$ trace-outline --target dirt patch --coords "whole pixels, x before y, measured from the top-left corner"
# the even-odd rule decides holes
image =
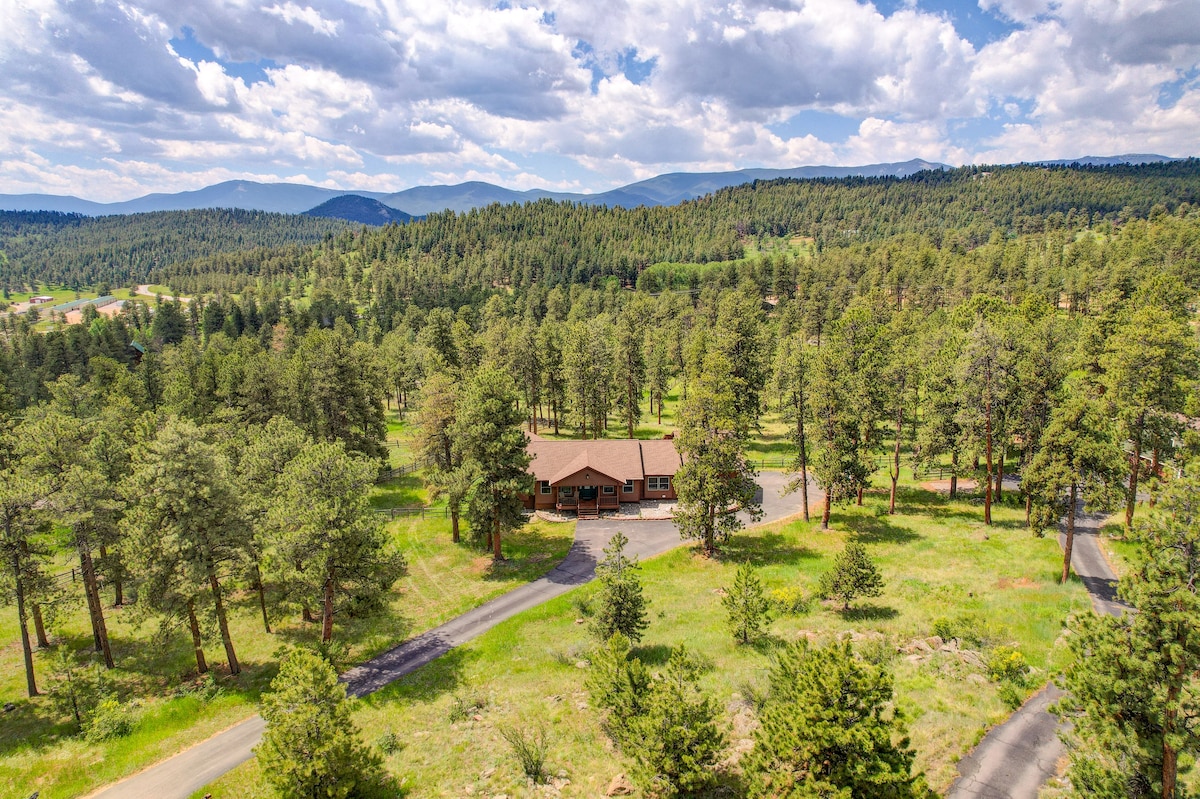
[[[1030,578],[1022,576],[1017,578],[1000,578],[997,583],[997,587],[1001,589],[1026,588],[1032,588],[1037,586],[1036,582]]]
[[[100,315],[110,317],[115,316],[123,310],[124,300],[119,300],[100,307],[97,310]],[[81,322],[83,317],[83,312],[81,308],[67,312],[66,317],[67,324],[77,324]]]
[[[924,482],[920,484],[923,489],[934,492],[945,494],[949,494],[950,488],[950,480],[937,480]],[[977,481],[970,479],[959,479],[957,487],[960,492],[970,492],[975,490],[978,486]]]

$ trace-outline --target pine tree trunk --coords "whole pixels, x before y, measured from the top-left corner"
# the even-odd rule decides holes
[[[39,649],[48,649],[50,645],[47,635],[41,610],[40,604],[36,602],[31,602],[30,605],[34,623],[35,634],[37,643]]]
[[[856,494],[856,502],[857,506],[863,506],[864,486],[859,485],[857,489]]]
[[[992,427],[992,413],[990,394],[985,403],[985,439],[986,461],[986,480],[984,514],[984,521],[986,525],[992,525],[991,507],[993,498],[993,450]]]
[[[323,644],[331,643],[333,627],[333,610],[334,588],[332,578],[327,578],[324,585],[323,596],[322,631],[321,640]]]
[[[1181,662],[1168,687],[1164,712],[1162,744],[1162,799],[1175,799],[1177,792],[1178,752],[1170,742],[1172,737],[1178,733],[1178,710],[1182,686],[1186,678],[1185,664]]]
[[[501,537],[500,518],[498,513],[494,516],[492,536],[492,544],[494,561],[499,561],[503,560],[501,544]]]
[[[1060,583],[1065,584],[1069,578],[1071,566],[1075,529],[1076,507],[1078,487],[1074,481],[1071,485],[1064,550],[1064,557],[1062,573]]]
[[[455,504],[450,507],[450,511],[452,528],[452,543],[460,543],[460,526],[459,517],[460,515],[458,506]]]
[[[1002,445],[1000,449],[1000,454],[995,482],[995,500],[999,502],[1002,498],[1003,484],[1003,480],[1005,468],[1005,462],[1007,451],[1007,445]]]
[[[25,669],[28,696],[32,698],[38,695],[33,663],[32,650],[28,628],[25,601],[24,581],[21,575],[21,565],[19,553],[14,553],[11,560],[12,573],[14,578],[22,651]]]
[[[831,513],[831,499],[828,490],[826,490],[824,498],[822,519],[821,524],[821,530],[829,530],[829,525]]]
[[[799,458],[801,473],[801,485],[803,517],[806,522],[810,521],[808,486],[806,441],[805,435],[803,406],[801,403],[799,412],[797,416],[797,432],[799,444]]]
[[[222,591],[214,567],[210,564],[208,568],[208,577],[211,591],[213,595],[215,612],[217,617],[220,634],[224,646],[231,675],[236,675],[240,673],[240,666],[232,643],[222,597]]]
[[[113,580],[114,586],[114,606],[118,607],[124,605],[123,596],[123,585],[120,576],[120,571],[118,568],[116,571],[117,577]],[[105,546],[101,545],[99,549],[101,559],[107,563],[109,558],[107,550]]]
[[[88,602],[96,650],[102,652],[106,667],[110,669],[115,666],[112,656],[110,642],[108,636],[93,560],[90,551],[85,547],[80,547],[80,561],[86,597]]]
[[[194,601],[189,599],[187,605],[189,628],[192,638],[194,654],[197,665],[198,673],[202,674],[207,673],[208,669],[202,646],[200,630],[195,611]]]
[[[1145,421],[1145,414],[1141,413],[1138,418],[1134,431],[1132,461],[1126,504],[1125,527],[1127,532],[1131,530],[1137,494],[1140,466],[1141,447]]]
[[[1160,456],[1160,448],[1154,447],[1152,454],[1152,462],[1150,468],[1150,479],[1155,479],[1159,476]],[[1148,507],[1155,507],[1157,498],[1154,492],[1151,492],[1148,502]]]
[[[265,596],[265,588],[261,571],[259,566],[256,562],[253,567],[253,573],[256,591],[258,596],[264,629],[267,634],[271,634]]]
[[[311,623],[315,621],[311,608],[307,605],[302,607],[302,621],[307,623]]]
[[[903,407],[901,406],[897,409],[896,426],[896,438],[893,455],[893,461],[889,470],[891,481],[891,488],[888,514],[895,514],[896,510],[897,485],[900,472],[901,446],[903,423]]]

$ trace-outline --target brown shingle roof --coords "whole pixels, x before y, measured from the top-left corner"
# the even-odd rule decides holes
[[[647,475],[668,476],[673,476],[681,465],[681,459],[675,447],[673,440],[649,440],[641,442],[643,472]]]
[[[536,480],[555,483],[585,469],[590,469],[622,482],[629,480],[642,480],[647,475],[674,475],[680,464],[673,442],[668,440],[643,441],[626,439],[618,440],[551,440],[532,436],[526,448],[532,458],[530,469]]]

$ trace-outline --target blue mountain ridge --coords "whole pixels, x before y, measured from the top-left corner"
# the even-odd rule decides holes
[[[95,216],[207,208],[233,208],[295,214],[311,211],[336,198],[352,196],[369,199],[413,217],[446,210],[461,212],[495,203],[521,203],[543,199],[625,207],[671,205],[725,188],[758,180],[863,177],[906,177],[924,170],[953,168],[943,164],[914,159],[903,162],[874,164],[850,167],[812,166],[784,169],[753,168],[724,172],[696,173],[670,173],[595,194],[559,192],[537,189],[518,191],[479,181],[452,185],[419,186],[393,193],[338,190],[292,183],[262,183],[240,180],[228,181],[193,191],[151,194],[123,202],[99,203],[70,196],[38,194],[0,194],[0,210],[47,210]],[[1178,160],[1160,155],[1135,154],[1103,157],[1099,156],[1036,162],[1045,165],[1107,165],[1125,163],[1134,164]],[[366,213],[372,218],[382,218],[382,212],[359,203],[354,213]]]

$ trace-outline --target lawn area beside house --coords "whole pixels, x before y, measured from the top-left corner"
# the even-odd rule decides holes
[[[205,633],[205,649],[213,680],[198,679],[186,630],[176,629],[159,636],[155,620],[138,623],[136,606],[105,609],[117,668],[106,675],[112,690],[129,705],[137,724],[131,736],[93,744],[73,735],[74,727],[52,709],[49,697],[26,700],[15,610],[6,607],[0,618],[0,636],[11,643],[0,650],[0,703],[12,702],[16,709],[6,714],[0,732],[0,785],[19,786],[21,797],[39,790],[44,799],[76,797],[171,755],[256,712],[258,697],[275,675],[280,647],[316,644],[320,625],[302,623],[296,614],[272,618],[274,634],[265,634],[253,592],[235,594],[230,607],[231,633],[244,672],[237,678],[227,676],[224,653],[215,630]],[[405,555],[408,567],[381,613],[363,618],[336,618],[334,636],[340,662],[348,666],[389,649],[400,642],[545,573],[564,557],[573,540],[574,524],[532,522],[505,541],[506,562],[494,566],[489,555],[466,544],[452,545],[448,517],[400,518],[387,523],[395,544]],[[90,650],[91,634],[79,586],[67,580],[67,596],[52,639],[86,655]],[[35,665],[42,692],[50,689],[51,652],[36,652]]]
[[[726,710],[722,721],[736,751],[746,749],[755,722],[745,697],[763,686],[774,648],[803,636],[821,640],[851,634],[863,656],[888,665],[895,675],[897,702],[907,717],[918,763],[935,789],[943,792],[956,775],[955,762],[1010,712],[983,664],[994,646],[1017,647],[1035,670],[1027,691],[1031,692],[1063,663],[1062,624],[1068,613],[1091,608],[1080,581],[1056,584],[1061,554],[1053,538],[1035,538],[1023,526],[1023,510],[1015,504],[996,506],[994,526],[985,529],[976,503],[967,498],[952,502],[926,490],[903,490],[900,515],[887,516],[885,495],[869,493],[864,507],[836,507],[831,531],[822,533],[815,523],[786,522],[735,535],[717,559],[706,559],[685,547],[643,563],[642,579],[650,602],[650,628],[636,652],[657,671],[673,646],[683,643],[713,664],[702,682]],[[584,689],[590,641],[581,610],[596,587],[586,586],[512,619],[356,705],[355,717],[367,742],[393,731],[403,745],[385,760],[412,798],[454,795],[532,797],[546,793],[527,784],[499,730],[503,725],[533,727],[541,718],[551,730],[548,770],[570,780],[557,794],[568,798],[601,796],[617,773],[629,773],[631,761],[610,745]],[[848,614],[814,600],[805,614],[780,616],[770,626],[770,638],[759,646],[737,647],[726,629],[720,597],[741,562],[752,562],[769,590],[797,586],[809,597],[833,556],[848,541],[863,542],[887,581],[882,597],[858,601]],[[253,760],[206,789],[216,799],[270,798]],[[936,631],[961,636],[957,649],[926,651],[919,646]],[[736,789],[736,769],[728,769],[721,779]],[[626,532],[636,536],[636,522]]]

